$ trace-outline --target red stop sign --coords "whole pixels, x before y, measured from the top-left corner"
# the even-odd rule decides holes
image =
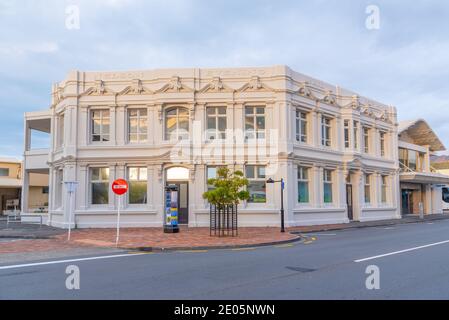
[[[121,195],[125,194],[128,190],[128,184],[126,180],[122,179],[118,179],[114,181],[112,185],[112,190],[115,194],[120,195]]]

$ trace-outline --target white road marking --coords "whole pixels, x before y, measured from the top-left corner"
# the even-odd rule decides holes
[[[4,270],[29,267],[47,265],[58,264],[70,263],[74,262],[89,261],[93,260],[108,259],[124,257],[129,257],[145,255],[147,253],[137,253],[133,254],[123,254],[117,255],[101,256],[84,258],[74,259],[63,260],[51,261],[36,263],[23,264],[6,266],[0,266],[0,270]]]
[[[412,248],[407,249],[393,252],[388,253],[380,255],[370,257],[362,259],[356,260],[354,262],[358,263],[376,259],[388,256],[390,256],[407,252],[413,251],[430,247],[444,244],[449,243],[449,240],[445,240],[447,241],[443,241],[439,242]]]

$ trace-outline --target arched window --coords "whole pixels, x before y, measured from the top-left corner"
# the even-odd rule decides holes
[[[166,109],[165,114],[165,140],[184,140],[189,138],[189,111],[187,108],[179,107],[174,107]]]

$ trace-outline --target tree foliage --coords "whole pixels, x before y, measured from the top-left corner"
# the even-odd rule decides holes
[[[213,188],[203,194],[203,198],[208,200],[210,204],[219,206],[233,204],[238,205],[241,201],[249,199],[249,192],[245,189],[249,185],[248,180],[244,176],[243,172],[239,171],[232,172],[226,167],[220,167],[217,171],[217,177],[208,180],[208,184],[213,186]]]

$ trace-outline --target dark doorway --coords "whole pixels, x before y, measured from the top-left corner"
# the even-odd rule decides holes
[[[352,184],[347,184],[346,187],[346,191],[347,209],[348,218],[351,222],[353,219],[353,197],[352,188]]]
[[[171,181],[166,184],[169,185],[175,185],[177,186],[179,191],[178,196],[178,223],[181,224],[188,224],[189,220],[188,199],[189,194],[188,189],[188,183],[187,181],[179,182],[175,182]]]
[[[413,191],[409,190],[402,190],[401,194],[402,194],[401,198],[402,208],[402,215],[413,214],[413,201],[412,194],[413,196]]]

